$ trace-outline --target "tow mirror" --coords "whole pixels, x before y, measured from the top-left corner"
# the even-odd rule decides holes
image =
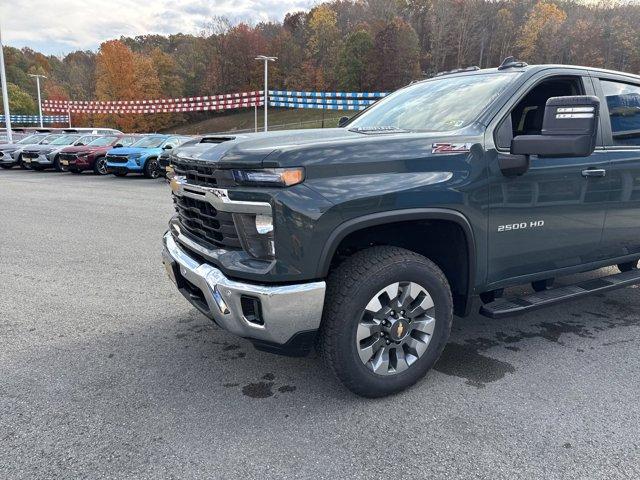
[[[547,100],[545,109],[541,135],[523,135],[513,138],[511,145],[511,153],[515,155],[538,155],[548,157],[586,157],[592,154],[595,150],[600,103],[598,98],[593,96],[569,96],[565,97],[552,97]]]
[[[350,118],[348,116],[344,116],[340,118],[338,122],[338,127],[342,127],[345,126],[348,122]]]

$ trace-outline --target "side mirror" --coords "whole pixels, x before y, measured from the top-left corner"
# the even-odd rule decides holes
[[[172,145],[168,144],[164,146],[163,145],[163,150],[168,150],[173,148]]]
[[[345,126],[348,122],[350,118],[348,116],[344,116],[340,118],[338,122],[338,127],[342,127]]]
[[[552,97],[547,100],[545,109],[541,135],[520,135],[511,140],[511,155],[538,155],[548,157],[587,157],[595,151],[600,102],[596,96],[568,96],[566,97]]]
[[[119,148],[123,147],[123,144],[119,143],[118,143],[112,146],[114,147],[111,148]]]
[[[78,143],[76,143],[75,146],[84,146],[85,144],[80,142]]]

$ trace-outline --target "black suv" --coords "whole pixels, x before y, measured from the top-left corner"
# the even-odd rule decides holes
[[[172,187],[176,213],[164,238],[164,262],[170,277],[190,302],[226,330],[251,340],[258,349],[302,355],[315,343],[332,371],[349,389],[363,396],[380,396],[399,391],[416,382],[433,366],[447,342],[454,314],[464,316],[474,312],[497,318],[640,282],[637,264],[640,254],[640,76],[573,66],[531,66],[509,59],[498,69],[452,71],[402,88],[344,123],[341,128],[208,137],[175,152]],[[621,273],[567,287],[550,289],[555,277],[617,265]],[[534,292],[521,298],[500,298],[503,288],[531,282]]]

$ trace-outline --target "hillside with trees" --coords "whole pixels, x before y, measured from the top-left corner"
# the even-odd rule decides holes
[[[43,98],[83,100],[120,100],[205,95],[262,89],[262,65],[253,58],[262,53],[279,57],[270,70],[270,85],[276,88],[328,91],[389,91],[439,71],[472,65],[487,67],[498,65],[505,56],[512,55],[530,63],[566,63],[640,72],[640,5],[635,2],[559,0],[336,0],[320,4],[309,11],[288,14],[281,22],[231,25],[225,18],[212,18],[202,34],[148,35],[104,41],[98,51],[75,51],[61,58],[41,54],[30,49],[4,48],[12,114],[32,114],[37,112],[35,85],[28,73],[39,73],[49,76],[43,84]],[[110,116],[99,120],[129,131],[157,130],[184,120],[200,120],[204,114],[155,114]],[[96,120],[86,117],[75,121],[80,123]]]

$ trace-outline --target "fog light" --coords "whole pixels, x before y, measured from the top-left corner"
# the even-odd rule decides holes
[[[255,223],[257,232],[260,234],[267,234],[273,231],[273,220],[271,216],[267,215],[262,215],[258,214],[260,215],[256,215]]]

